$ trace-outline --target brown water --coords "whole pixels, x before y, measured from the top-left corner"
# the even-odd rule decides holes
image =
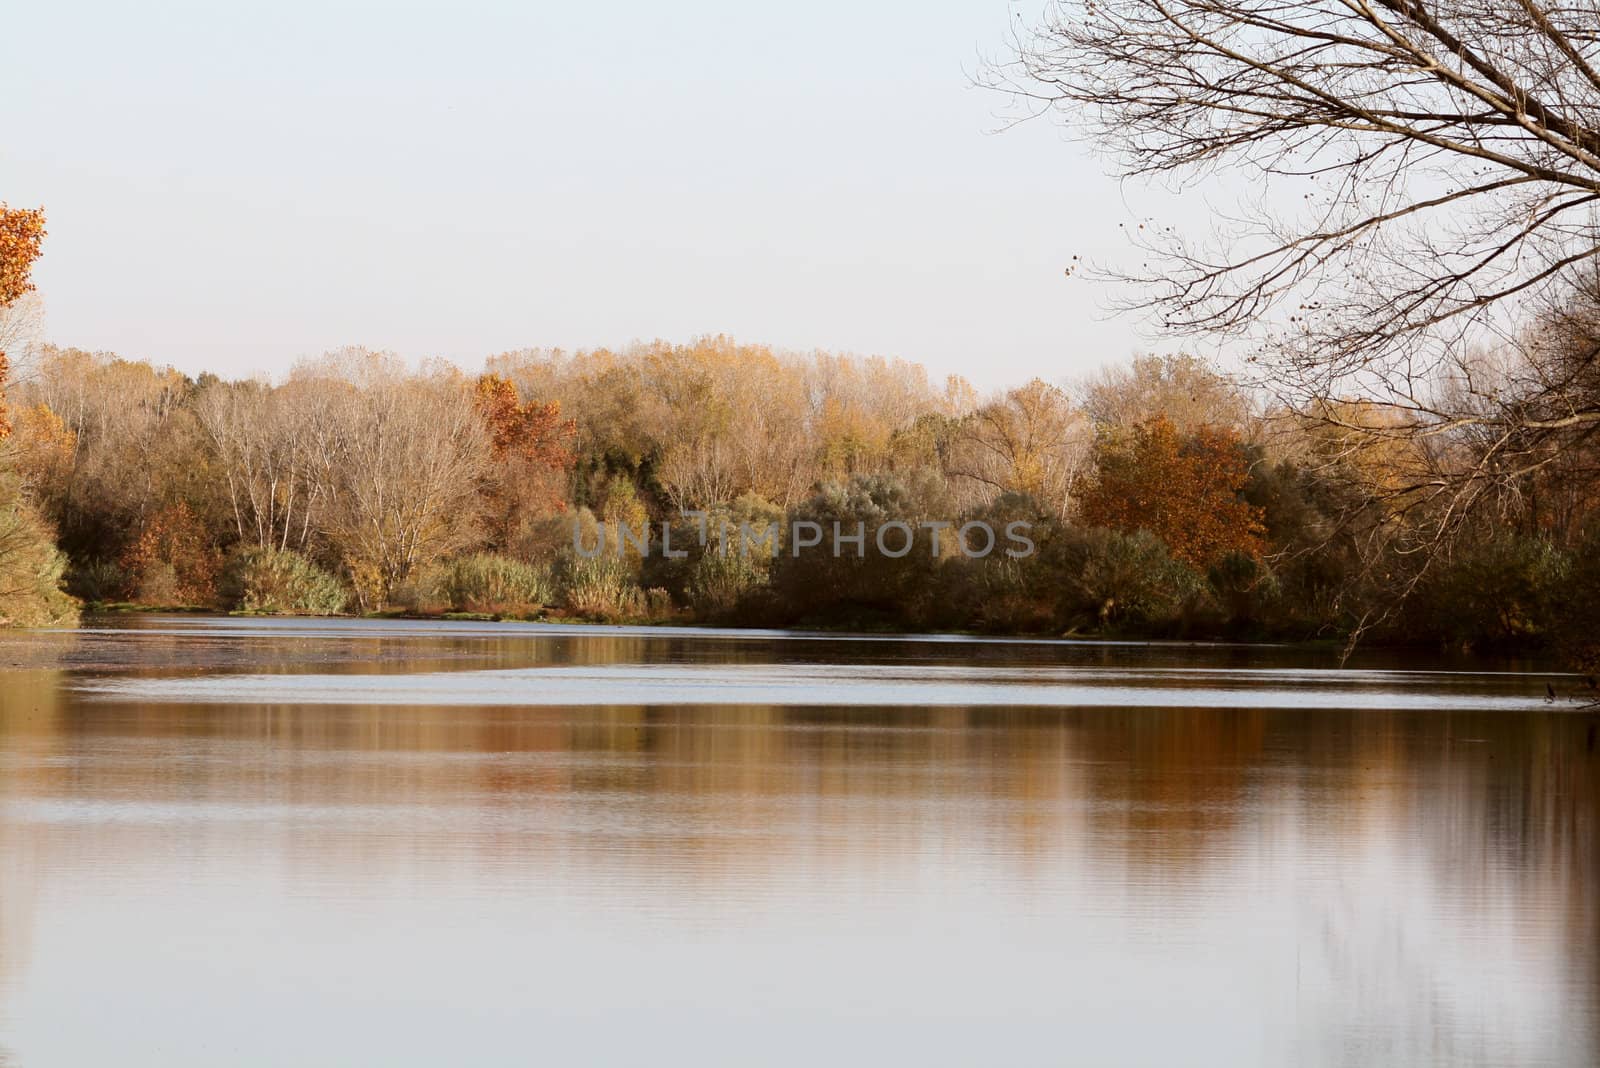
[[[71,637],[40,637],[61,667],[0,673],[0,1063],[17,1066],[600,1064],[727,1065],[1593,1065],[1600,1062],[1600,771],[1591,715],[1543,699],[1550,675],[1373,659],[1347,673],[1294,650],[1068,643],[895,640],[503,625],[152,619],[110,621]]]

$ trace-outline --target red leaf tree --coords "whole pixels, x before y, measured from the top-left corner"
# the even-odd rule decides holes
[[[475,400],[487,428],[496,471],[483,485],[487,536],[498,550],[514,544],[526,520],[564,509],[565,477],[575,458],[572,446],[577,430],[575,420],[563,419],[559,401],[523,401],[514,383],[498,374],[485,374],[476,381]]]
[[[1148,530],[1164,540],[1176,558],[1202,569],[1233,552],[1258,557],[1263,550],[1263,512],[1240,498],[1249,476],[1249,463],[1236,433],[1207,427],[1183,437],[1164,414],[1126,431],[1102,436],[1095,446],[1098,476],[1079,496],[1083,522],[1125,531]]]

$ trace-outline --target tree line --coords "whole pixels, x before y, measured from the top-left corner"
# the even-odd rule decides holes
[[[0,543],[4,573],[33,577],[6,585],[3,615],[20,623],[67,618],[74,602],[313,614],[390,612],[1034,633],[1345,639],[1387,612],[1376,633],[1477,648],[1531,647],[1582,641],[1583,592],[1599,588],[1591,546],[1594,469],[1583,448],[1527,476],[1438,553],[1419,556],[1397,531],[1439,521],[1418,471],[1480,463],[1485,445],[1469,427],[1452,439],[1383,438],[1275,407],[1195,356],[1145,356],[1067,386],[1037,380],[985,397],[960,378],[935,383],[913,362],[776,350],[713,337],[584,351],[526,350],[495,356],[475,375],[443,362],[414,367],[390,354],[349,347],[300,364],[278,382],[188,376],[144,361],[45,345],[9,385],[5,479],[27,548]],[[739,551],[739,529],[874,529],[888,521],[907,523],[917,550],[899,555]],[[1033,553],[977,556],[928,542],[942,523],[1026,524]],[[665,524],[681,554],[650,553],[618,535]],[[1355,427],[1373,413],[1352,400],[1340,419]],[[1396,588],[1416,585],[1401,611],[1389,612]],[[623,552],[581,552],[605,536]]]

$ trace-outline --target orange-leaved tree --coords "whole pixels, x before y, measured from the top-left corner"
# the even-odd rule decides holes
[[[215,599],[215,584],[220,570],[221,558],[200,520],[184,501],[163,508],[148,519],[137,537],[124,552],[120,562],[129,579],[133,596],[141,602],[163,605],[186,605],[209,604]]]
[[[7,307],[34,288],[31,279],[31,271],[42,250],[42,241],[45,234],[43,209],[13,209],[0,202],[0,309]],[[11,431],[5,401],[4,387],[9,374],[9,362],[5,353],[0,351],[0,440],[8,437]]]
[[[572,461],[571,440],[576,430],[574,421],[561,419],[560,401],[522,403],[515,384],[500,375],[487,373],[478,379],[475,393],[478,406],[488,424],[495,460],[517,459],[544,466],[563,467]]]
[[[559,401],[522,401],[516,386],[509,379],[493,373],[481,376],[475,384],[474,399],[488,431],[495,472],[484,482],[485,524],[494,547],[501,550],[517,540],[520,524],[529,518],[564,508],[565,475],[575,460],[573,445],[577,430],[576,421],[563,418]]]
[[[1175,557],[1201,569],[1234,552],[1258,557],[1263,550],[1263,512],[1239,497],[1249,477],[1249,466],[1238,436],[1234,431],[1204,427],[1184,437],[1164,414],[1124,431],[1103,434],[1095,447],[1097,478],[1080,493],[1081,517],[1086,524],[1128,531],[1146,529],[1164,540]]]

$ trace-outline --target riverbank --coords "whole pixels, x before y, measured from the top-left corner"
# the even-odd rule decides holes
[[[354,658],[335,641],[310,641],[306,638],[336,639],[372,624],[393,623],[397,634],[418,632],[405,624],[422,624],[422,631],[442,638],[608,636],[631,639],[708,637],[753,641],[777,640],[905,642],[932,646],[1193,649],[1235,650],[1243,656],[1259,651],[1305,658],[1326,668],[1338,667],[1345,643],[1334,640],[1251,640],[1100,634],[979,634],[970,632],[865,630],[837,627],[777,628],[718,625],[685,620],[612,622],[546,616],[530,620],[463,613],[300,616],[220,612],[193,606],[175,608],[117,605],[86,612],[80,628],[0,631],[0,670],[223,670],[244,666],[261,653],[251,638],[267,639],[296,634],[303,640],[274,647],[272,659],[280,668],[305,669],[358,660],[388,663],[397,655],[378,641]],[[1428,664],[1459,670],[1529,671],[1556,679],[1566,676],[1552,656],[1462,652],[1431,644],[1376,641],[1364,643],[1350,662],[1351,668],[1392,668]],[[152,631],[160,631],[169,641],[151,642]]]

